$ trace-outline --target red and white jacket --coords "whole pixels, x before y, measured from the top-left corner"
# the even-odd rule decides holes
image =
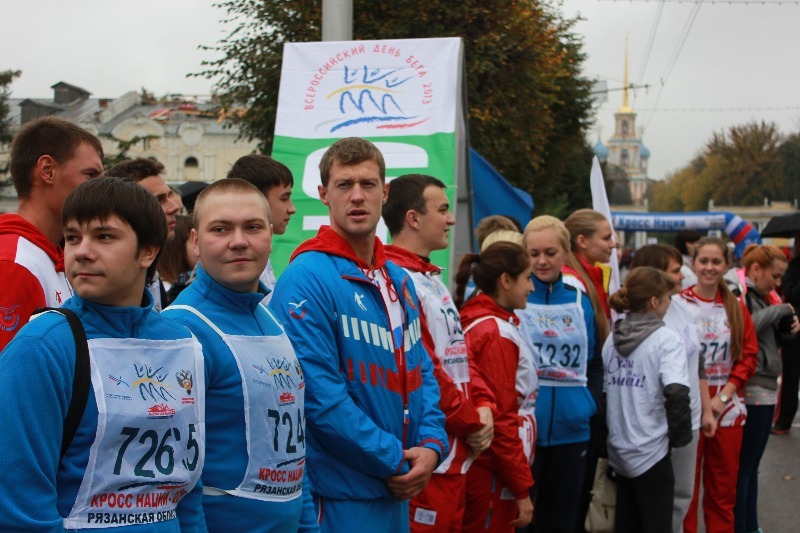
[[[695,293],[692,286],[682,291],[681,296],[688,304],[688,308],[694,320],[700,344],[700,355],[704,362],[704,366],[709,388],[709,393],[712,398],[729,382],[737,386],[737,392],[719,416],[718,423],[720,427],[732,427],[744,425],[746,417],[746,409],[742,400],[744,388],[748,381],[755,373],[757,365],[758,341],[751,315],[744,301],[739,299],[743,317],[743,326],[742,357],[737,361],[732,361],[730,351],[730,339],[731,333],[721,294],[719,293],[714,301],[705,300]]]
[[[49,241],[41,231],[32,224],[16,214],[2,214],[0,218],[0,278],[2,285],[0,292],[0,351],[6,346],[29,319],[35,309],[46,306],[58,307],[72,295],[72,290],[65,276],[64,269],[63,250]]]
[[[446,428],[450,446],[450,454],[442,462],[435,472],[441,474],[465,474],[472,462],[469,456],[469,449],[465,441],[465,436],[482,428],[477,408],[487,406],[495,410],[494,396],[479,373],[474,360],[467,351],[459,315],[449,291],[441,279],[441,269],[406,249],[393,245],[387,245],[384,249],[388,259],[408,272],[413,282],[420,301],[420,314],[422,325],[422,340],[434,365],[434,375],[440,387],[440,407],[446,418]]]
[[[532,355],[517,329],[519,322],[515,315],[501,307],[487,295],[479,294],[466,302],[460,312],[467,345],[481,375],[495,396],[497,411],[494,421],[494,437],[490,449],[475,460],[475,464],[494,471],[498,475],[502,485],[513,493],[515,499],[525,498],[534,483],[529,466],[532,462],[536,438],[534,409],[538,383]]]

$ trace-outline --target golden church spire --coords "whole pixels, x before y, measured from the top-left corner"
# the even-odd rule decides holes
[[[629,113],[633,112],[629,105],[629,78],[628,55],[628,38],[626,34],[625,49],[624,78],[623,99],[622,107],[618,111],[624,113]]]

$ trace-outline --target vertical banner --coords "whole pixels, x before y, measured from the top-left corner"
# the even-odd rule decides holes
[[[387,180],[408,173],[430,174],[447,184],[446,192],[455,215],[456,197],[456,176],[460,169],[458,147],[464,120],[460,85],[461,81],[462,43],[458,37],[436,39],[388,40],[341,42],[287,43],[284,50],[273,151],[272,156],[291,168],[295,181],[292,197],[297,209],[284,235],[274,237],[272,262],[277,275],[284,270],[291,254],[300,243],[315,235],[319,226],[329,223],[327,208],[319,201],[317,187],[320,183],[318,164],[325,150],[339,138],[358,136],[373,141],[385,156]],[[450,249],[433,253],[432,262],[443,267],[450,267],[453,245]],[[378,228],[378,237],[388,243],[388,233],[382,221]]]

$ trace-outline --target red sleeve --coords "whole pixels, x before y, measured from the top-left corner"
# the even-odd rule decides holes
[[[0,292],[0,351],[5,347],[28,321],[34,310],[46,305],[44,292],[37,278],[27,269],[11,261],[0,261],[0,277],[3,281],[3,288]]]
[[[479,415],[475,406],[466,395],[455,383],[442,366],[440,360],[436,354],[433,339],[428,329],[424,313],[420,307],[420,315],[422,327],[422,341],[432,361],[434,368],[434,374],[440,390],[440,408],[445,415],[446,423],[446,430],[449,435],[464,436],[482,429]]]
[[[742,358],[738,361],[734,362],[728,381],[737,386],[737,390],[741,390],[755,373],[757,365],[758,342],[756,333],[751,314],[747,308],[746,303],[740,299],[740,305],[742,309],[743,319],[743,327]]]
[[[503,483],[514,495],[515,499],[524,498],[534,483],[519,435],[518,405],[516,387],[516,377],[519,355],[519,348],[513,341],[500,337],[496,322],[492,320],[478,325],[467,333],[467,342],[475,356],[478,369],[486,384],[494,394],[497,410],[494,422],[494,436],[490,449],[494,468]]]
[[[469,395],[472,402],[476,407],[490,407],[495,415],[497,414],[497,408],[494,395],[489,387],[481,375],[478,368],[476,359],[474,355],[468,347],[469,367],[470,380],[469,391]]]

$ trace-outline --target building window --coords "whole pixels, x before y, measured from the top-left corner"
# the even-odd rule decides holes
[[[628,167],[629,163],[629,154],[627,149],[623,149],[621,152],[621,166],[626,167]]]
[[[186,159],[184,163],[183,174],[184,181],[199,181],[199,163],[197,158],[191,156]]]
[[[629,127],[628,122],[627,120],[623,120],[621,125],[622,133],[623,135],[627,135],[629,132]]]

